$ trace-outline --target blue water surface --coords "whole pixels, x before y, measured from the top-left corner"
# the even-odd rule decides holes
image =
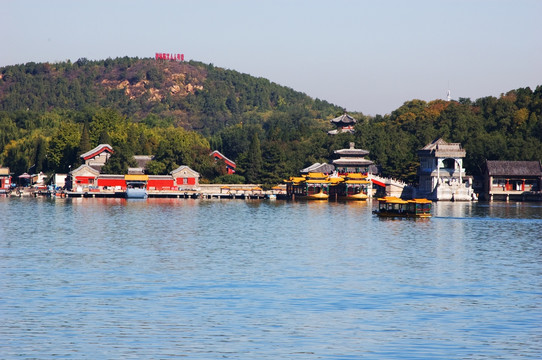
[[[426,220],[391,220],[374,217],[372,202],[349,203],[171,199],[126,200],[122,199],[82,199],[0,198],[0,359],[225,359],[540,359],[542,347],[542,203],[435,203],[433,218]]]

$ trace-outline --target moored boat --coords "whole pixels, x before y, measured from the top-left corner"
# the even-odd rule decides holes
[[[145,188],[139,188],[136,187],[132,188],[127,188],[125,193],[127,199],[146,199],[148,195],[147,196],[147,192]]]
[[[396,197],[389,196],[378,199],[378,210],[372,212],[381,217],[400,217],[423,218],[431,217],[431,212],[432,202],[427,199],[422,199],[404,200]]]
[[[325,174],[321,173],[309,173],[308,175],[297,177],[292,177],[286,181],[287,187],[287,195],[293,199],[314,200],[327,200],[329,197],[329,189],[331,182]]]
[[[359,201],[361,200],[365,200],[368,198],[367,191],[369,182],[370,181],[366,180],[367,176],[357,173],[350,173],[345,175],[334,178],[330,178],[334,183],[330,190],[330,198],[333,199],[345,201],[355,200]],[[334,182],[333,179],[338,179]]]
[[[148,195],[147,194],[147,188],[148,175],[125,175],[126,187],[125,197],[128,199],[146,199]]]

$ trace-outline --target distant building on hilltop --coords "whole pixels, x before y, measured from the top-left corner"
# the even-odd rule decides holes
[[[352,117],[345,112],[344,114],[340,116],[330,120],[331,124],[332,124],[337,127],[336,129],[329,131],[328,132],[329,135],[335,135],[339,133],[343,133],[347,132],[350,133],[354,133],[354,125],[356,124],[357,120]]]

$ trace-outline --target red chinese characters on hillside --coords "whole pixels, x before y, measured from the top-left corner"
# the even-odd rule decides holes
[[[184,61],[184,54],[174,53],[155,53],[155,59],[157,60],[161,60],[180,61]]]

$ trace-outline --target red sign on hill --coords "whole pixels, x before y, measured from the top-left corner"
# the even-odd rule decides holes
[[[161,60],[180,61],[184,61],[184,54],[174,53],[155,53],[155,59],[157,60]]]

